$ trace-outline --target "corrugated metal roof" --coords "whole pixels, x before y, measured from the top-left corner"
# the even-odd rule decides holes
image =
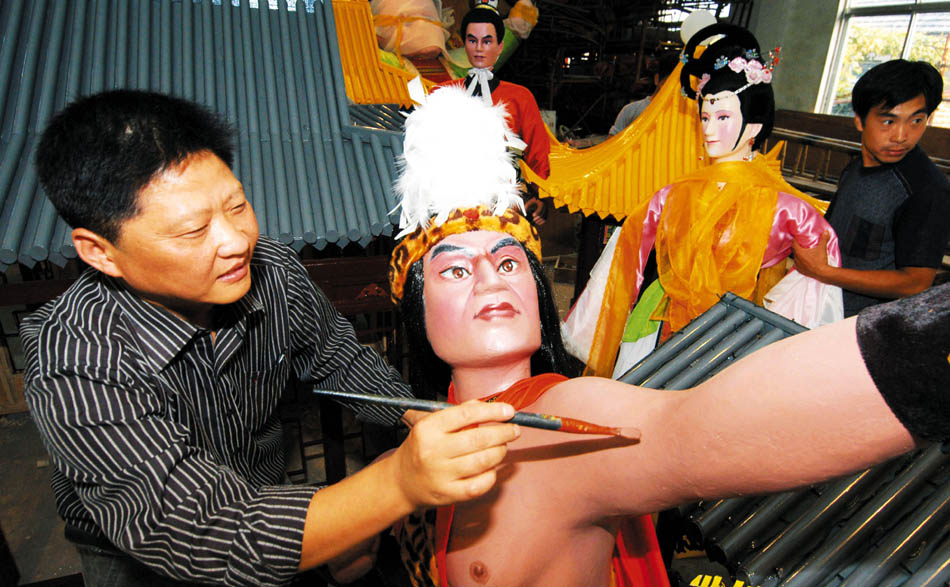
[[[36,0],[0,3],[0,270],[17,261],[30,266],[46,258],[59,266],[76,256],[69,239],[69,229],[39,190],[31,156],[47,119],[76,97],[119,87],[148,89],[177,95],[211,106],[238,126],[240,136],[234,172],[245,185],[264,233],[300,249],[307,243],[323,249],[327,244],[369,243],[374,236],[391,234],[395,200],[391,187],[395,174],[394,158],[403,149],[398,132],[351,126],[331,3],[285,0],[256,3],[248,0]]]
[[[405,120],[400,106],[395,104],[377,104],[375,105],[350,105],[349,112],[352,120],[354,124],[371,128],[401,132],[404,126]]]
[[[736,581],[748,586],[789,587],[943,586],[950,582],[950,458],[938,444],[890,461],[874,468],[818,486],[772,495],[700,502],[679,508],[683,518],[672,530],[688,548],[705,550],[708,559],[726,567]],[[728,293],[720,301],[620,378],[624,381],[658,389],[683,389],[702,381],[734,361],[764,345],[804,330],[802,326]]]

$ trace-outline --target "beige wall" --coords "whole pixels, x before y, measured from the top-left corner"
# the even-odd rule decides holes
[[[810,112],[814,111],[826,59],[829,51],[838,11],[838,0],[758,0],[748,25],[759,41],[764,54],[776,46],[781,46],[781,62],[776,69],[773,78],[777,108]]]

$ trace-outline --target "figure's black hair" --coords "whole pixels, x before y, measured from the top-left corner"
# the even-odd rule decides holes
[[[198,152],[211,151],[230,167],[233,163],[234,129],[223,118],[200,105],[176,97],[150,92],[124,89],[100,93],[76,100],[52,118],[41,137],[35,159],[38,176],[44,191],[69,226],[85,228],[114,243],[119,237],[122,223],[138,214],[138,193],[158,174]]]
[[[922,61],[907,61],[902,58],[882,63],[865,72],[857,81],[852,91],[852,106],[855,113],[863,122],[871,108],[878,106],[887,111],[898,105],[923,95],[925,99],[927,116],[931,115],[942,101],[943,80],[938,70],[932,64]]]
[[[451,368],[435,354],[426,334],[423,292],[423,260],[418,260],[408,270],[400,310],[407,337],[408,348],[412,350],[409,378],[417,397],[435,398],[446,393],[451,377]],[[560,332],[560,319],[554,302],[552,289],[544,273],[543,267],[533,252],[524,249],[536,284],[541,332],[541,345],[531,358],[531,374],[557,373],[570,377],[579,375],[582,365],[565,351]]]
[[[460,25],[459,31],[463,41],[467,35],[468,25],[472,23],[489,23],[493,25],[496,31],[496,41],[500,44],[504,42],[505,30],[504,21],[495,9],[487,5],[479,5],[469,10],[463,18]]]
[[[745,72],[735,72],[728,67],[716,67],[717,61],[730,61],[736,57],[750,59],[750,55],[756,55],[755,59],[766,66],[758,42],[749,31],[736,25],[718,23],[703,28],[690,39],[682,53],[688,58],[681,71],[680,81],[684,92],[689,98],[697,98],[696,92],[692,89],[690,78],[695,77],[698,81],[705,73],[711,77],[702,90],[702,94],[709,95],[726,90],[735,92],[748,84]],[[737,94],[743,119],[742,133],[748,123],[763,125],[752,146],[752,150],[759,150],[771,132],[774,124],[775,108],[773,90],[770,83],[759,83],[750,85]],[[701,43],[714,35],[725,35],[713,43],[699,56],[695,56],[696,50]],[[702,109],[701,95],[697,100],[697,106]]]

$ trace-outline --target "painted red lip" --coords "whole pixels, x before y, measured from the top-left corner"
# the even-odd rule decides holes
[[[496,318],[505,318],[512,317],[520,313],[510,304],[506,302],[502,302],[504,303],[488,305],[482,308],[474,317],[476,319],[490,320]]]

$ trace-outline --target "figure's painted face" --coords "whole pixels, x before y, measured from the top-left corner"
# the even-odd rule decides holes
[[[711,95],[703,95],[700,115],[705,147],[708,154],[715,162],[741,160],[752,153],[750,141],[761,131],[761,124],[747,124],[743,130],[740,100],[734,92],[725,90]]]
[[[493,24],[477,22],[468,24],[465,40],[465,50],[470,63],[473,67],[484,68],[492,68],[501,54],[503,47],[503,40],[497,39],[497,33]]]
[[[247,293],[252,283],[249,264],[258,236],[258,225],[250,203],[246,200],[242,186],[225,163],[208,151],[190,156],[180,164],[158,175],[140,191],[138,200],[139,214],[123,223],[111,253],[116,273],[134,291],[145,299],[192,321],[199,321],[214,305],[232,303]]]
[[[541,345],[540,323],[536,285],[523,245],[506,233],[487,231],[475,231],[448,236],[433,247],[423,258],[424,278],[423,292],[426,330],[429,341],[436,355],[453,368],[472,366],[489,367],[529,358]]]
[[[858,130],[862,132],[862,156],[864,166],[869,167],[898,162],[911,150],[915,147],[926,129],[929,117],[926,111],[926,97],[922,94],[917,97],[902,103],[886,111],[879,105],[870,109],[863,123],[857,115],[854,122]]]

